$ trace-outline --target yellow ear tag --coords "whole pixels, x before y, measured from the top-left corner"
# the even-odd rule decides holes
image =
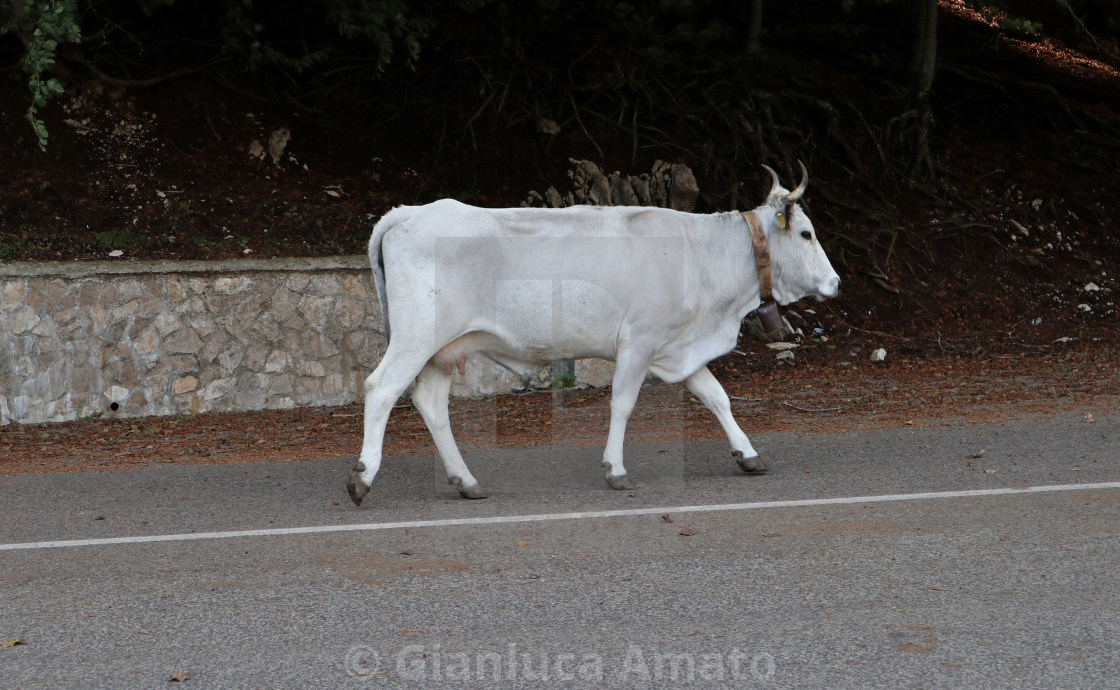
[[[785,215],[781,212],[778,212],[777,215],[778,220],[780,229],[784,230],[787,229],[787,223]]]

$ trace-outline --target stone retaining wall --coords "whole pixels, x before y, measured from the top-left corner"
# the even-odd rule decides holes
[[[363,379],[374,369],[385,349],[381,318],[366,257],[302,259],[161,262],[103,262],[0,264],[0,424],[66,421],[97,415],[145,416],[343,404],[361,399]],[[464,375],[455,374],[454,395],[476,395],[548,383],[548,368],[528,382],[482,361],[471,360]],[[610,371],[599,363],[578,362],[577,379],[598,385],[609,381]]]

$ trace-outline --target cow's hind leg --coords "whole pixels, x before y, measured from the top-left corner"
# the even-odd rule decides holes
[[[685,380],[686,387],[707,407],[715,414],[728,437],[732,448],[732,453],[738,464],[745,472],[754,474],[767,472],[767,468],[753,448],[748,438],[735,421],[731,413],[730,400],[722,386],[706,366]]]
[[[360,457],[354,467],[347,488],[354,505],[360,505],[380,467],[385,430],[389,416],[395,403],[415,378],[425,361],[415,356],[405,355],[391,345],[378,367],[366,380],[364,386],[364,437]]]
[[[616,361],[616,367],[612,382],[610,426],[602,464],[608,471],[606,477],[607,483],[612,489],[621,490],[635,489],[635,485],[629,480],[623,462],[623,449],[626,426],[635,404],[647,369],[647,362],[637,360],[627,352],[619,355]]]
[[[458,449],[451,430],[448,409],[448,399],[452,378],[439,366],[429,363],[421,371],[412,394],[412,400],[420,412],[432,436],[446,469],[449,482],[457,488],[463,497],[471,499],[485,498],[477,481],[469,471]]]

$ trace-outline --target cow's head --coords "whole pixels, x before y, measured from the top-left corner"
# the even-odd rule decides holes
[[[808,183],[808,172],[801,162],[802,180],[792,192],[782,187],[777,175],[770,167],[763,166],[772,176],[772,187],[763,206],[755,210],[763,224],[770,251],[774,298],[779,304],[786,305],[807,297],[813,297],[819,301],[834,297],[839,293],[840,278],[831,265],[819,242],[813,224],[798,203],[805,191]]]

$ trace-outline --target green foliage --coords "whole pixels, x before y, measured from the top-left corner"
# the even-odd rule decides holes
[[[1011,16],[1011,9],[1005,3],[980,0],[966,0],[966,5],[979,12],[986,21],[995,21],[998,26],[1005,31],[1033,36],[1039,34],[1042,29],[1042,24],[1025,18]]]
[[[148,244],[152,241],[147,236],[133,229],[126,227],[96,233],[87,243],[94,248],[102,251],[125,250]]]
[[[553,389],[569,389],[575,387],[577,380],[575,376],[571,374],[565,373],[555,376],[553,379],[550,386]]]
[[[1028,19],[1018,18],[1001,17],[997,19],[998,25],[1005,30],[1015,33],[1025,34],[1031,36],[1036,36],[1040,34],[1042,30],[1042,24],[1038,22],[1034,22]]]
[[[433,19],[417,14],[408,0],[321,0],[280,8],[271,3],[248,0],[225,0],[209,11],[221,18],[217,23],[225,54],[243,58],[247,68],[276,67],[302,74],[345,51],[347,42],[360,54],[372,49],[376,55],[375,70],[381,73],[402,50],[409,65],[414,67],[420,55],[422,42],[436,26]],[[0,4],[0,34],[11,33],[19,37],[25,50],[20,65],[27,77],[31,98],[26,117],[44,151],[50,135],[38,111],[65,90],[61,81],[50,73],[56,66],[57,52],[60,45],[77,43],[81,38],[82,10],[94,6],[92,0],[17,0]],[[142,14],[158,18],[161,13],[179,10],[188,15],[200,11],[175,0],[141,0],[137,3]],[[127,7],[99,6],[90,16],[118,31],[129,20]],[[290,16],[308,16],[320,21],[306,24],[291,21]],[[469,0],[463,4],[482,5],[486,0]],[[128,39],[141,42],[143,35]]]
[[[63,86],[57,78],[45,76],[56,60],[56,50],[61,43],[77,43],[81,37],[77,0],[24,0],[22,7],[14,2],[1,17],[0,29],[11,31],[20,37],[24,45],[25,53],[19,64],[28,77],[32,101],[25,115],[37,137],[41,149],[45,150],[48,139],[47,129],[39,114],[39,109],[44,107],[50,99],[63,93]]]
[[[332,0],[326,2],[327,18],[331,25],[335,26],[342,37],[367,42],[378,51],[377,66],[382,71],[391,61],[394,50],[398,44],[405,50],[409,65],[414,66],[420,55],[421,41],[428,36],[434,27],[434,21],[428,18],[412,16],[409,3],[403,0]]]
[[[29,238],[23,237],[11,239],[0,237],[0,261],[7,261],[19,257],[32,250],[35,246],[33,241]]]
[[[220,24],[225,53],[246,58],[248,68],[276,67],[302,74],[350,50],[363,55],[371,49],[376,53],[375,68],[378,73],[383,72],[399,51],[403,50],[408,64],[413,67],[419,59],[421,44],[435,26],[434,21],[416,13],[408,0],[321,0],[288,8],[291,13],[315,19],[308,23],[292,24],[274,3],[255,3],[251,0],[227,0]],[[152,11],[163,5],[171,5],[175,0],[146,0]]]

